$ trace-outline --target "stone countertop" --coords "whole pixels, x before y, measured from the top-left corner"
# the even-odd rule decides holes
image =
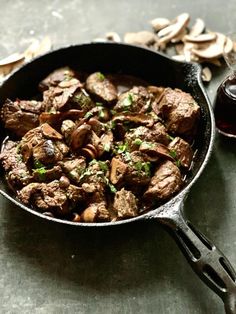
[[[110,229],[84,230],[45,222],[21,210],[0,196],[1,207],[0,221],[0,312],[12,314],[84,313],[93,314],[125,313],[146,314],[152,313],[167,314],[223,314],[223,306],[219,298],[196,277],[171,238],[161,227],[154,222],[134,224]],[[172,18],[183,12],[190,12],[192,20],[199,17],[206,21],[207,28],[224,33],[232,31],[236,28],[236,20],[232,18],[236,8],[236,2],[232,0],[225,1],[149,0],[113,1],[77,0],[72,1],[60,0],[48,1],[24,0],[6,1],[0,0],[1,7],[0,14],[1,27],[0,58],[24,48],[29,44],[32,37],[41,38],[47,34],[51,37],[55,48],[72,43],[88,42],[97,37],[102,37],[105,32],[113,30],[123,35],[127,31],[137,31],[150,28],[148,21],[158,16]],[[236,159],[236,147],[235,142],[223,139],[217,134],[212,157],[204,172],[192,189],[185,203],[186,216],[221,249],[236,268],[236,195],[235,191],[236,181],[235,169]],[[214,80],[207,87],[208,96],[213,101],[217,86],[225,75],[225,70],[214,68]]]

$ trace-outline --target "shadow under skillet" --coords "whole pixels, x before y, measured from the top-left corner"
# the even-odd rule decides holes
[[[81,299],[81,291],[85,291],[84,296],[104,298],[107,305],[113,302],[118,309],[112,313],[122,313],[122,297],[126,306],[127,298],[131,298],[132,312],[137,306],[136,313],[155,313],[154,308],[162,304],[160,298],[171,298],[169,308],[163,309],[163,313],[186,314],[175,309],[176,298],[180,298],[184,302],[191,302],[195,306],[197,314],[214,313],[221,313],[223,308],[217,296],[201,283],[192,271],[171,238],[156,222],[141,222],[112,228],[82,229],[44,221],[25,212],[13,205],[4,212],[4,242],[8,249],[23,262],[24,267],[28,269],[29,274],[33,272],[34,281],[44,277],[46,282],[54,289],[58,289],[57,293],[59,297],[58,304],[68,298],[74,298],[74,294],[64,295],[66,287],[73,285],[73,289]],[[220,224],[225,215],[220,211],[224,206],[224,185],[214,153],[200,180],[193,187],[185,203],[185,211],[188,218],[214,241],[212,235],[218,232]],[[120,298],[119,302],[111,300],[113,293]],[[39,304],[45,296],[34,296]],[[42,285],[39,281],[40,289],[48,290]],[[209,187],[214,181],[214,189]],[[140,303],[145,298],[150,301]],[[95,313],[103,313],[98,308]],[[89,309],[83,313],[93,313]],[[27,287],[31,289],[32,283],[30,282]],[[220,189],[220,195],[215,192]],[[109,313],[108,309],[103,312]]]

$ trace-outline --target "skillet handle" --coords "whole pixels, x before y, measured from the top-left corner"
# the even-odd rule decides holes
[[[228,314],[236,314],[236,273],[228,260],[220,250],[199,231],[188,221],[184,217],[181,210],[178,208],[182,205],[182,201],[178,206],[177,210],[171,214],[158,215],[158,219],[166,226],[187,259],[192,268],[202,281],[212,289],[222,300],[225,306],[225,312]]]

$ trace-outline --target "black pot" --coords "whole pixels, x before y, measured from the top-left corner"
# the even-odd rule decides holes
[[[64,66],[68,66],[89,72],[100,71],[104,72],[129,74],[145,80],[154,85],[178,88],[190,93],[201,107],[201,121],[196,140],[197,155],[192,170],[188,175],[184,186],[178,194],[162,206],[140,216],[126,220],[106,223],[77,223],[53,218],[43,215],[20,203],[9,190],[2,173],[0,184],[0,193],[25,210],[44,219],[60,223],[82,227],[99,228],[107,226],[116,226],[142,220],[154,219],[166,227],[183,252],[192,268],[203,281],[222,298],[227,313],[236,313],[236,274],[226,257],[203,235],[189,222],[184,218],[183,209],[183,202],[192,186],[201,174],[209,159],[213,144],[214,136],[214,120],[210,103],[202,85],[200,75],[202,69],[196,64],[177,62],[161,54],[142,48],[123,44],[107,43],[96,43],[72,46],[54,51],[36,59],[22,67],[14,73],[5,81],[0,89],[0,103],[3,104],[6,98],[14,99],[18,97],[26,100],[37,93],[38,82],[55,69]],[[6,131],[1,124],[1,142],[6,137]]]

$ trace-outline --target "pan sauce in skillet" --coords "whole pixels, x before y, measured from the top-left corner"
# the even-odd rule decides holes
[[[200,116],[200,109],[192,96],[178,89],[151,86],[139,79],[122,75],[105,75],[99,72],[88,75],[78,73],[68,68],[63,68],[55,71],[40,83],[41,100],[7,100],[1,109],[1,118],[12,139],[5,142],[0,157],[1,163],[5,170],[7,182],[17,195],[20,201],[47,215],[75,221],[93,222],[98,221],[111,221],[133,217],[152,209],[168,200],[180,190],[185,173],[190,167],[193,157],[192,144]]]

